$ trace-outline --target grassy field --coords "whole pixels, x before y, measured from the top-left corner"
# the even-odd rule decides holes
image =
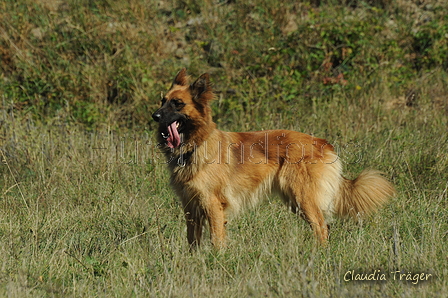
[[[0,2],[0,53],[1,57],[0,108],[0,297],[429,297],[448,297],[448,38],[448,5],[443,1],[313,1],[309,2],[239,1],[40,1]],[[307,222],[292,214],[276,197],[228,222],[229,248],[216,252],[207,241],[195,254],[189,254],[182,211],[168,183],[168,173],[154,139],[155,125],[149,117],[159,103],[160,91],[166,91],[179,68],[186,67],[194,77],[208,71],[215,86],[214,119],[222,130],[238,131],[283,128],[312,133],[336,145],[344,164],[345,177],[354,179],[364,167],[384,171],[397,187],[397,196],[379,212],[359,222],[336,220],[331,225],[330,245],[317,248]],[[358,281],[361,274],[378,281]]]

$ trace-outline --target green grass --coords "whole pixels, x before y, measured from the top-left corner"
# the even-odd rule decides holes
[[[3,128],[3,153],[0,235],[0,257],[3,261],[0,269],[1,295],[18,296],[211,296],[217,293],[222,296],[355,296],[360,295],[421,296],[432,297],[446,292],[446,242],[448,228],[447,197],[447,147],[446,116],[421,99],[419,109],[382,110],[376,106],[369,110],[351,105],[346,112],[346,107],[337,105],[318,113],[317,120],[310,116],[302,120],[301,127],[338,142],[343,149],[341,153],[348,177],[355,177],[363,167],[371,167],[386,171],[398,188],[398,195],[380,212],[358,224],[337,220],[332,224],[330,245],[325,248],[316,247],[308,225],[289,211],[275,198],[229,222],[229,248],[219,252],[213,250],[208,241],[195,255],[188,252],[183,215],[168,185],[168,174],[155,148],[152,133],[137,130],[108,131],[104,130],[89,131],[64,125],[38,126],[32,121],[14,118],[5,113]],[[376,269],[389,275],[386,283],[346,282],[342,279],[347,271],[370,273]],[[396,270],[415,273],[424,272],[435,276],[427,282],[415,286],[408,282],[394,281],[389,273]],[[294,119],[275,119],[278,126],[296,128]],[[335,130],[325,131],[331,124]],[[355,129],[347,119],[358,125]]]
[[[446,27],[446,3],[431,1],[432,7],[405,1],[354,2],[326,1],[307,3],[259,1],[220,3],[184,1],[157,2],[136,0],[127,2],[51,1],[5,1],[0,4],[1,33],[0,128],[0,297],[249,297],[446,297],[448,290],[448,194],[448,92]],[[189,254],[182,211],[168,183],[168,172],[155,145],[154,128],[149,116],[158,104],[160,92],[168,88],[176,72],[185,65],[194,77],[209,71],[218,96],[213,106],[215,120],[221,129],[238,131],[283,128],[312,133],[338,146],[347,178],[354,178],[366,167],[384,171],[397,187],[398,195],[375,215],[360,222],[335,220],[332,226],[329,247],[316,247],[310,227],[274,198],[228,222],[229,248],[216,252],[207,240],[195,254]],[[346,273],[350,271],[367,274],[379,270],[386,275],[386,282],[343,281]],[[433,274],[428,281],[417,283],[392,279],[395,271]],[[337,79],[340,73],[346,82]]]

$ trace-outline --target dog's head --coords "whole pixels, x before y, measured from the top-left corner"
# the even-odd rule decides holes
[[[193,84],[189,84],[189,78],[184,67],[176,76],[169,91],[162,97],[161,106],[157,111],[153,113],[152,118],[159,123],[159,133],[162,138],[170,148],[176,148],[201,126],[207,125],[211,120],[211,113],[209,103],[213,98],[213,94],[208,74],[206,73],[200,76]]]

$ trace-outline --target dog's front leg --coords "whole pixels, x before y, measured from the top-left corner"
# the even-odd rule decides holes
[[[226,222],[223,203],[216,197],[212,197],[206,207],[206,216],[209,223],[210,229],[210,233],[212,245],[216,248],[221,248],[225,247],[225,239],[226,235],[225,226]]]
[[[199,246],[201,241],[203,228],[204,218],[204,211],[198,206],[190,208],[185,208],[185,213],[187,228],[187,237],[190,248],[192,250]]]

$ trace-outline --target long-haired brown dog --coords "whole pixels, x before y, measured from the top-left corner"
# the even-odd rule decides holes
[[[272,191],[277,192],[293,212],[298,212],[311,226],[317,238],[322,243],[326,243],[328,236],[328,228],[323,215],[350,216],[354,217],[372,212],[388,200],[394,193],[394,187],[376,171],[365,170],[354,180],[348,180],[341,175],[341,163],[336,154],[333,147],[324,140],[302,133],[286,130],[274,130],[251,132],[225,132],[217,129],[212,119],[210,104],[214,97],[207,73],[202,75],[190,85],[184,68],[175,77],[171,88],[162,99],[161,107],[151,116],[159,123],[158,137],[167,158],[167,162],[171,171],[171,184],[180,198],[186,216],[188,241],[192,248],[199,245],[205,220],[209,223],[212,244],[216,247],[224,246],[226,218],[237,213],[244,208],[257,204],[261,198]]]

